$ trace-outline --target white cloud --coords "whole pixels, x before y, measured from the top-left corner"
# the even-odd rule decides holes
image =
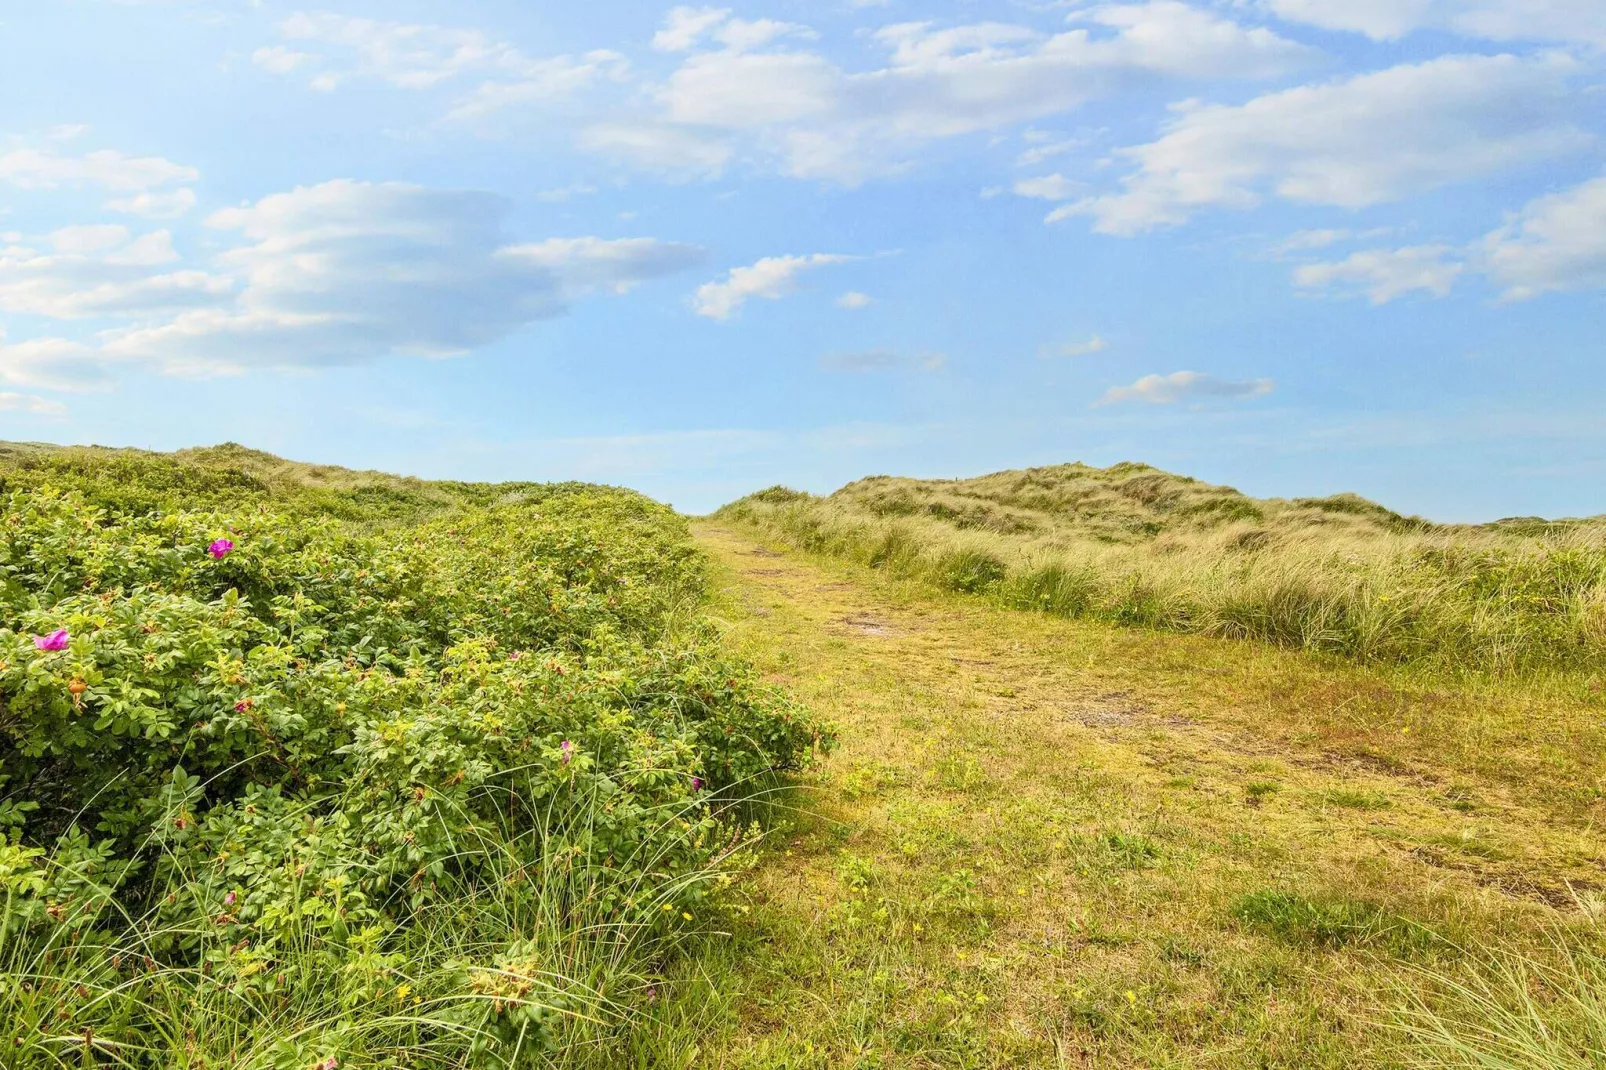
[[[329,12],[293,13],[279,25],[280,33],[289,40],[349,50],[353,62],[337,72],[327,72],[322,88],[333,88],[350,78],[375,78],[398,88],[425,89],[465,73],[514,68],[528,62],[514,46],[493,40],[481,32],[428,25],[396,23],[347,16]],[[285,50],[266,48],[257,51],[264,66],[286,74],[314,58],[304,53],[295,62],[286,64],[280,58],[292,54]]]
[[[1082,184],[1066,178],[1059,173],[1045,176],[1020,180],[1014,183],[1012,190],[1018,196],[1054,201],[1064,201],[1075,197],[1083,187]]]
[[[457,122],[478,121],[506,107],[555,102],[602,81],[620,79],[629,66],[619,53],[600,49],[580,56],[530,57],[514,46],[477,30],[373,20],[326,12],[302,12],[285,19],[278,27],[282,36],[311,51],[268,45],[253,52],[254,63],[281,76],[310,68],[309,86],[319,92],[331,92],[354,80],[376,80],[402,90],[428,90],[466,77],[480,79],[480,84],[453,105],[445,120]]]
[[[86,345],[61,338],[42,338],[8,344],[4,331],[0,329],[0,383],[55,390],[74,391],[103,389],[108,383],[104,360]]]
[[[666,17],[665,25],[653,38],[652,47],[663,52],[683,52],[692,49],[711,30],[728,19],[731,13],[729,9],[707,8],[696,8],[679,6],[672,9]]]
[[[445,122],[468,123],[483,121],[506,109],[533,106],[549,106],[566,99],[582,90],[604,82],[617,82],[625,79],[629,64],[621,54],[606,50],[596,50],[577,58],[565,56],[530,61],[521,68],[516,77],[506,80],[489,80],[456,102],[444,118]]]
[[[941,370],[946,364],[946,357],[938,353],[907,355],[884,349],[866,351],[828,354],[821,357],[821,366],[826,370],[849,373],[860,373],[890,370],[911,370],[927,372]]]
[[[1499,41],[1544,40],[1606,44],[1606,7],[1597,0],[1265,0],[1264,6],[1283,19],[1333,30],[1357,32],[1378,40],[1395,40],[1419,29],[1445,30],[1465,36]]]
[[[713,38],[734,52],[758,48],[785,37],[813,39],[819,36],[807,26],[769,19],[746,20],[729,19],[713,33]]]
[[[120,225],[97,224],[93,225],[79,225],[63,227],[47,235],[47,240],[57,252],[72,254],[85,254],[103,251],[126,243],[130,237],[129,229]]]
[[[658,113],[611,127],[635,130],[656,127],[724,143],[724,160],[737,155],[793,176],[851,183],[901,169],[925,144],[1063,113],[1097,97],[1174,78],[1254,78],[1280,75],[1307,61],[1311,51],[1264,29],[1250,29],[1175,0],[1153,0],[1149,3],[1104,5],[1076,13],[1076,27],[1051,36],[1020,26],[986,23],[938,29],[928,22],[883,27],[872,38],[889,52],[885,66],[850,73],[819,53],[795,49],[752,50],[752,42],[692,53],[654,94]],[[682,9],[681,21],[672,20],[659,46],[688,52],[705,39],[716,41],[726,17],[722,11]],[[623,138],[600,139],[616,150],[630,148]],[[658,144],[642,136],[649,150]]]
[[[1274,381],[1265,378],[1247,381],[1224,380],[1206,374],[1189,371],[1180,371],[1166,375],[1150,374],[1129,385],[1111,388],[1097,404],[1102,405],[1133,401],[1139,401],[1150,404],[1171,404],[1181,402],[1220,399],[1232,400],[1258,397],[1270,394],[1274,388]]]
[[[753,20],[733,18],[730,10],[709,7],[695,8],[681,6],[672,9],[666,17],[663,28],[654,36],[652,43],[654,49],[665,52],[684,52],[692,50],[705,40],[712,40],[733,51],[741,51],[761,47],[783,37],[813,38],[818,36],[807,26],[764,18]]]
[[[174,219],[186,214],[197,202],[196,194],[189,187],[163,192],[143,192],[124,198],[114,198],[107,201],[104,206],[110,210],[151,219],[161,220]]]
[[[1032,147],[1024,150],[1019,154],[1015,162],[1017,166],[1024,167],[1034,166],[1048,159],[1068,153],[1086,144],[1084,139],[1068,139],[1056,140],[1040,139],[1032,142]]]
[[[559,292],[565,301],[597,292],[624,294],[645,281],[665,276],[694,266],[703,260],[702,251],[695,247],[643,238],[608,240],[590,237],[549,240],[537,243],[508,246],[498,251],[499,256],[546,269],[559,283]]]
[[[46,236],[56,251],[46,254],[21,246],[0,250],[0,310],[60,319],[115,318],[147,318],[190,308],[219,305],[227,300],[233,286],[229,279],[195,270],[155,273],[151,269],[178,259],[168,231],[157,231],[133,239],[127,228],[115,224],[64,227]]]
[[[1505,289],[1505,298],[1517,300],[1530,298],[1544,292],[1606,287],[1606,177],[1600,177],[1566,191],[1535,199],[1504,226],[1488,235],[1474,254],[1481,269]]]
[[[561,315],[572,299],[594,291],[622,292],[635,284],[690,266],[701,254],[696,248],[648,240],[557,239],[534,244],[507,244],[501,230],[508,205],[491,194],[435,190],[409,185],[335,181],[263,198],[254,205],[218,212],[206,221],[213,229],[242,236],[249,243],[218,256],[219,267],[241,282],[240,296],[230,307],[187,312],[162,325],[132,328],[109,337],[103,351],[116,356],[154,361],[183,374],[225,371],[249,365],[288,366],[354,363],[392,352],[449,357],[495,341],[529,322]]]
[[[815,268],[851,261],[854,257],[835,254],[815,254],[806,256],[783,256],[764,258],[751,265],[732,269],[724,280],[703,284],[696,292],[693,301],[696,314],[719,320],[730,319],[749,298],[778,299],[795,290],[799,274]]]
[[[1280,254],[1325,248],[1347,240],[1352,236],[1348,229],[1336,228],[1300,230],[1292,234],[1275,248],[1274,252]]]
[[[282,46],[266,46],[256,49],[252,54],[252,62],[273,74],[286,75],[317,58],[311,54],[294,50]]]
[[[1108,347],[1108,342],[1099,335],[1095,334],[1085,341],[1054,346],[1046,346],[1041,351],[1042,357],[1078,357],[1092,355],[1105,351]]]
[[[99,150],[80,156],[65,156],[53,150],[19,148],[0,156],[0,180],[25,189],[53,189],[65,186],[98,185],[113,192],[139,192],[175,183],[196,181],[200,174],[194,168],[180,165],[159,157],[130,157],[113,150]]]
[[[1242,106],[1204,105],[1182,109],[1159,140],[1120,152],[1139,166],[1121,191],[1059,208],[1050,219],[1088,213],[1100,232],[1127,235],[1155,227],[1180,224],[1204,207],[1249,208],[1267,192],[1295,202],[1360,208],[1557,156],[1587,146],[1591,138],[1568,121],[1567,80],[1578,64],[1558,54],[1529,58],[1503,56],[1452,56],[1258,97]]]
[[[706,131],[657,123],[607,123],[590,126],[579,137],[581,148],[632,162],[636,165],[673,176],[718,175],[728,165],[734,154],[734,149],[728,141]]]
[[[1437,297],[1446,297],[1465,268],[1465,264],[1451,258],[1456,252],[1446,245],[1427,245],[1392,249],[1376,249],[1359,251],[1340,261],[1309,264],[1300,267],[1293,273],[1296,285],[1306,291],[1364,292],[1374,304],[1383,304],[1413,292],[1422,291]]]
[[[58,416],[67,413],[67,405],[36,395],[5,391],[0,391],[0,412],[18,412],[36,415]]]
[[[127,362],[178,374],[213,374],[257,366],[313,366],[356,363],[389,353],[452,356],[495,341],[527,323],[563,314],[571,301],[595,293],[622,293],[642,282],[686,268],[702,259],[696,247],[645,239],[562,238],[530,243],[508,243],[501,228],[509,206],[495,195],[336,180],[275,195],[209,216],[208,227],[243,243],[213,258],[213,272],[187,270],[158,273],[155,267],[176,257],[166,230],[110,245],[112,230],[70,228],[52,235],[61,245],[95,252],[41,254],[21,246],[0,252],[0,308],[68,319],[94,317],[124,321],[100,333],[93,346],[60,338],[39,338],[0,346],[0,380],[62,389],[103,378],[108,365]]]
[[[847,310],[861,310],[869,307],[875,303],[869,295],[855,291],[850,291],[842,294],[834,301],[837,307]]]

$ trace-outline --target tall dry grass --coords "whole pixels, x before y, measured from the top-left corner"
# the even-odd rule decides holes
[[[1439,526],[1397,517],[1367,503],[1301,508],[1221,495],[1171,511],[1108,517],[1082,507],[1071,517],[981,498],[981,505],[955,507],[953,490],[939,486],[925,505],[917,485],[900,487],[892,511],[856,485],[825,499],[774,488],[731,504],[718,513],[811,552],[855,562],[949,590],[992,596],[1006,605],[1064,616],[1225,637],[1255,639],[1377,663],[1420,665],[1442,671],[1512,675],[1555,670],[1606,671],[1606,530],[1595,524]]]

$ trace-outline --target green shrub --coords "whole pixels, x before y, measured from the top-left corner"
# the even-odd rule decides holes
[[[565,1023],[620,1020],[599,988],[628,985],[700,923],[720,860],[739,840],[746,804],[831,741],[816,723],[727,654],[700,613],[704,570],[679,517],[633,493],[577,486],[523,489],[510,505],[481,490],[345,488],[356,521],[331,518],[301,495],[239,478],[203,500],[255,495],[256,508],[185,510],[193,473],[143,457],[50,468],[51,481],[13,478],[0,507],[0,880],[0,1018],[23,1024],[0,1040],[28,1048],[11,1066],[55,1065],[61,1054],[26,1024],[47,1011],[53,1034],[98,1035],[108,1051],[160,1052],[189,1015],[222,1014],[232,1053],[197,1042],[215,1065],[302,1065],[296,1022],[346,1020],[337,1048],[405,1065],[430,1053],[555,1045]],[[404,983],[431,1002],[422,1020],[351,1026],[349,1008]]]

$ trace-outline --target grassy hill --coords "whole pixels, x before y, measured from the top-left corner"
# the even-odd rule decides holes
[[[325,516],[371,525],[415,521],[452,510],[515,502],[529,496],[550,493],[550,485],[529,483],[492,484],[436,481],[292,461],[233,443],[162,453],[133,449],[0,442],[0,489],[49,485],[68,486],[117,512],[146,512],[178,504],[190,509],[264,507],[292,515]]]
[[[1400,514],[1355,495],[1265,500],[1135,463],[1101,469],[1072,463],[958,480],[918,480],[881,476],[856,481],[823,498],[775,486],[728,505],[716,515],[757,526],[804,548],[931,580],[947,589],[989,594],[1021,608],[1215,635],[1251,637],[1373,661],[1428,664],[1453,672],[1599,671],[1606,666],[1606,519],[1555,521],[1523,518],[1482,525],[1442,525]]]

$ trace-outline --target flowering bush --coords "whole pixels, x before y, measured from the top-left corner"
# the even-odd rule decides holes
[[[726,654],[699,610],[703,567],[676,515],[630,492],[567,485],[410,524],[367,525],[246,508],[231,512],[109,508],[69,485],[18,487],[0,501],[0,900],[6,902],[0,944],[142,916],[167,936],[145,951],[235,976],[244,987],[289,986],[286,951],[312,936],[348,956],[358,933],[371,942],[492,888],[539,883],[546,916],[665,932],[685,924],[706,894],[708,865],[737,835],[733,808],[829,742],[817,724]]]

